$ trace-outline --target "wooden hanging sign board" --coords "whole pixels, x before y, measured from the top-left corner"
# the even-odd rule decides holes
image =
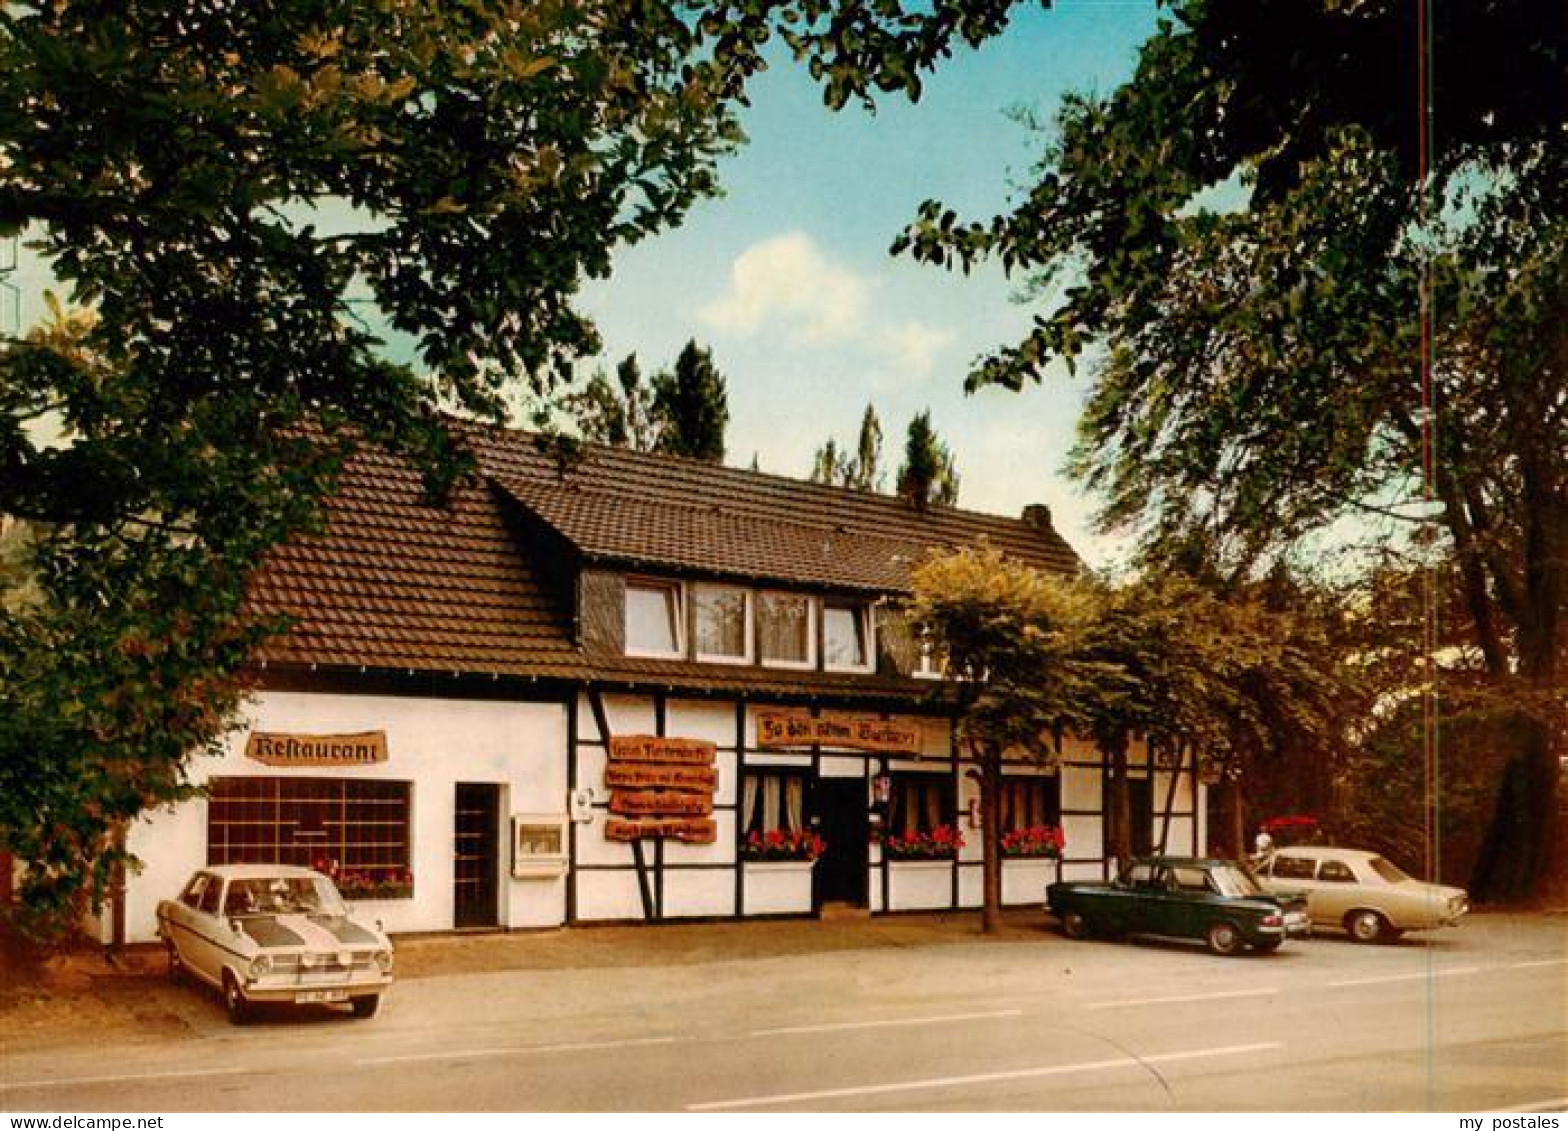
[[[642,764],[612,764],[606,767],[605,784],[612,788],[633,788],[670,789],[684,792],[711,793],[717,788],[718,772],[714,767],[680,766],[665,766]]]
[[[688,843],[711,844],[717,840],[717,824],[712,818],[666,818],[627,820],[612,817],[606,822],[605,831],[606,838],[613,841],[632,841],[644,839],[671,839]]]
[[[642,735],[611,737],[607,745],[609,758],[604,780],[611,793],[609,808],[613,816],[606,822],[605,837],[616,842],[666,838],[696,845],[716,842],[717,824],[711,817],[719,777],[715,766],[716,744],[703,740]]]
[[[903,753],[918,754],[922,748],[922,735],[919,723],[907,720],[885,720],[872,717],[819,717],[797,712],[771,711],[756,714],[756,744],[759,749],[782,749],[819,745],[884,753]]]
[[[713,812],[713,799],[711,795],[654,790],[642,790],[628,791],[618,790],[612,796],[609,808],[612,813],[633,816],[651,815],[660,816],[707,816]]]
[[[613,762],[626,762],[687,765],[713,765],[717,745],[703,740],[636,735],[611,737],[608,746],[609,759]]]

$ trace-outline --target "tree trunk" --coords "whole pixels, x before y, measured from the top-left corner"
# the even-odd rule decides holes
[[[983,854],[983,902],[982,933],[991,934],[1001,931],[1001,874],[1002,870],[1000,816],[1001,750],[989,744],[981,750],[980,796],[981,804],[981,835]]]
[[[1552,487],[1550,473],[1526,459],[1523,476],[1525,525],[1524,580],[1517,597],[1517,640],[1520,680],[1530,703],[1517,712],[1508,730],[1517,736],[1499,791],[1492,819],[1469,886],[1474,899],[1485,902],[1521,900],[1563,891],[1568,867],[1558,833],[1559,760],[1556,739],[1547,718],[1562,708],[1557,672],[1563,602],[1568,593],[1568,509],[1561,489]],[[1472,616],[1479,611],[1472,601]]]

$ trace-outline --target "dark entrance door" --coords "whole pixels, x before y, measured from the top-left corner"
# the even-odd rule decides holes
[[[1131,821],[1130,838],[1132,855],[1137,856],[1149,855],[1153,849],[1154,792],[1152,779],[1147,778],[1133,778],[1128,781]]]
[[[461,928],[496,926],[498,920],[499,836],[500,787],[495,785],[458,783],[456,787],[454,841],[454,927]]]
[[[869,823],[866,782],[862,779],[819,778],[815,783],[816,809],[820,819],[819,832],[828,845],[817,866],[818,880],[818,898],[820,902],[846,902],[856,906],[866,906]]]

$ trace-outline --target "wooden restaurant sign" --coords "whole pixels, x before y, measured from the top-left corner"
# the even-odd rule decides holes
[[[914,721],[885,720],[869,717],[818,717],[796,712],[758,712],[756,719],[758,749],[776,749],[820,745],[885,753],[919,753],[922,747],[922,735],[920,725]]]
[[[306,767],[310,768],[366,765],[386,762],[388,758],[387,739],[384,731],[375,731],[354,734],[336,735],[305,735],[253,732],[249,735],[244,756],[263,764],[276,767]]]
[[[711,815],[718,779],[715,743],[700,740],[649,736],[619,736],[609,739],[605,783],[612,793],[604,835],[611,840],[671,839],[689,843],[708,844],[717,840],[717,825]]]

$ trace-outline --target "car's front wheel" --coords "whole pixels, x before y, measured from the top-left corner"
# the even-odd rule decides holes
[[[222,987],[225,1009],[231,1023],[237,1025],[247,1024],[252,1018],[252,1005],[245,996],[234,974],[228,970],[224,970]]]
[[[1064,935],[1071,939],[1078,940],[1086,939],[1091,933],[1089,921],[1080,911],[1066,911],[1060,916],[1061,928]]]
[[[380,995],[368,995],[351,999],[351,1007],[353,1014],[356,1018],[367,1019],[375,1016],[379,1008],[380,1000]]]
[[[1379,913],[1372,910],[1365,909],[1352,912],[1348,915],[1345,924],[1347,931],[1355,941],[1369,944],[1384,941],[1390,937],[1392,932],[1386,919]]]
[[[1205,936],[1208,947],[1213,953],[1225,956],[1235,955],[1243,949],[1244,941],[1240,933],[1232,923],[1225,921],[1218,921],[1209,926]]]

